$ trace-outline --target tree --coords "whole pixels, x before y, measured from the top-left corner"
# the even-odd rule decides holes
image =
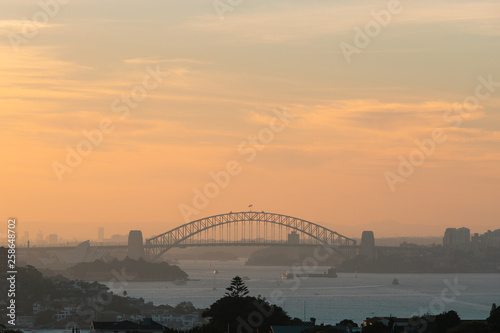
[[[55,311],[51,310],[47,310],[45,311],[39,312],[35,319],[35,325],[38,326],[51,326],[54,324],[55,320],[53,317],[55,313]]]
[[[379,321],[376,322],[363,328],[362,329],[363,333],[390,333],[390,331],[388,327],[381,322]]]
[[[345,319],[336,325],[346,326],[344,327],[353,328],[357,328],[358,326],[359,325],[352,320],[348,319]]]
[[[241,278],[242,277],[236,276],[231,280],[230,287],[226,288],[227,292],[226,291],[225,296],[234,297],[242,297],[246,296],[249,293],[248,289]]]
[[[181,302],[175,306],[174,311],[175,313],[180,314],[189,314],[195,312],[196,310],[195,306],[191,303],[193,302],[189,302],[183,301],[185,302]]]
[[[452,310],[448,312],[444,312],[436,316],[434,322],[431,326],[434,328],[433,332],[440,333],[445,333],[449,329],[457,326],[460,325],[460,318],[456,312]]]
[[[490,315],[487,319],[488,324],[496,331],[499,332],[500,330],[500,307],[497,307],[495,303],[493,303],[490,313]]]
[[[292,320],[281,307],[269,303],[263,298],[246,296],[248,293],[248,289],[240,278],[237,276],[232,279],[230,287],[226,288],[228,291],[225,296],[213,303],[210,308],[204,311],[202,317],[210,317],[210,322],[201,329],[200,332],[225,332],[229,329],[230,332],[269,332],[271,325],[285,325],[300,324],[300,321]]]
[[[500,332],[498,331],[494,331],[488,324],[481,322],[467,322],[446,331],[448,333],[489,333]]]

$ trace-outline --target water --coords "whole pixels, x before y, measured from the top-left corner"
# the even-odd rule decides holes
[[[230,281],[235,275],[248,276],[250,280],[245,281],[252,296],[260,295],[271,301],[271,295],[283,295],[284,301],[280,304],[290,316],[302,319],[317,318],[318,322],[334,324],[343,319],[351,319],[358,323],[371,316],[390,316],[407,317],[417,314],[431,313],[435,314],[454,309],[462,319],[483,319],[488,318],[492,303],[500,304],[500,274],[363,274],[339,273],[337,278],[306,278],[282,281],[280,277],[289,267],[279,267],[245,266],[243,261],[214,262],[202,261],[180,261],[179,266],[188,273],[191,279],[200,279],[179,286],[169,282],[131,282],[124,288],[131,297],[141,297],[147,302],[151,301],[156,305],[164,304],[175,305],[183,301],[190,301],[198,308],[205,308],[224,295]],[[458,290],[450,291],[447,285],[454,285],[457,278]],[[394,278],[399,280],[400,285],[391,285]],[[329,267],[319,267],[318,272],[325,271]],[[110,289],[121,294],[123,289]],[[213,274],[214,270],[218,270],[218,274]],[[214,282],[217,289],[213,290]]]

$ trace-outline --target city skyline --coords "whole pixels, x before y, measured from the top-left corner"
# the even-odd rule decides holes
[[[113,1],[61,1],[55,8],[24,0],[14,6],[0,5],[0,71],[0,93],[1,153],[6,159],[0,168],[2,213],[19,219],[18,231],[34,235],[43,225],[44,233],[76,238],[92,225],[92,236],[98,226],[105,226],[107,234],[122,233],[120,229],[142,229],[145,235],[159,234],[189,221],[230,211],[244,211],[252,203],[253,209],[286,214],[322,224],[345,235],[358,237],[369,225],[379,238],[398,235],[440,236],[448,226],[465,226],[479,233],[498,227],[500,212],[497,196],[499,186],[500,96],[499,38],[500,4],[496,1],[362,1],[355,4],[345,1],[278,2],[251,1],[222,10],[209,1],[194,3],[151,1],[147,4]]]
[[[121,230],[113,229],[113,232],[106,232],[107,229],[102,227],[96,227],[95,230],[90,230],[89,225],[85,224],[82,228],[82,232],[78,232],[80,237],[75,237],[70,234],[68,236],[39,229],[35,232],[24,231],[18,237],[18,241],[24,246],[28,239],[32,245],[37,244],[45,244],[54,243],[54,241],[50,241],[50,236],[55,236],[58,243],[73,242],[79,242],[89,240],[93,242],[127,242],[128,234],[131,230],[140,230],[144,232],[144,239],[156,236],[169,230],[152,232],[148,232],[153,228],[142,225],[143,229],[139,226],[134,228],[132,223],[130,228],[126,228]],[[381,231],[377,227],[378,223],[374,223],[354,226],[341,226],[341,229],[333,230],[342,234],[347,237],[360,240],[362,232],[367,230],[374,231],[377,239],[395,239],[412,238],[425,240],[423,244],[429,243],[426,240],[443,237],[449,229],[465,229],[469,230],[471,238],[475,233],[481,235],[491,231],[500,230],[499,228],[487,229],[481,228],[471,229],[466,226],[454,227],[450,226],[435,233],[425,233],[419,234],[414,229],[400,231],[396,230],[391,234],[378,233]],[[393,228],[404,225],[392,223],[389,227]],[[421,228],[421,225],[414,225],[413,228]]]

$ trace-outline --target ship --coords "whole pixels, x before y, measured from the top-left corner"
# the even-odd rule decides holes
[[[323,273],[312,273],[296,274],[297,277],[312,277],[316,278],[320,277],[331,278],[335,278],[337,277],[336,270],[332,267]]]
[[[294,277],[293,273],[285,273],[281,274],[281,279],[285,280],[290,279],[294,279]]]

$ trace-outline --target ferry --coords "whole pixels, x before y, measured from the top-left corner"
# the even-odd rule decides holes
[[[311,273],[297,274],[297,277],[312,277],[316,278],[318,277],[335,278],[337,277],[336,270],[332,267],[323,273]]]

